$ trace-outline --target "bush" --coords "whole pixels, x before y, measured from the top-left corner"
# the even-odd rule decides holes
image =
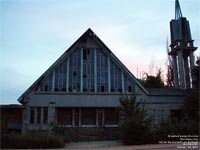
[[[137,96],[133,95],[129,98],[130,97],[126,96],[121,97],[120,102],[121,105],[119,109],[123,122],[122,126],[121,127],[121,134],[123,142],[128,145],[135,144],[145,144],[149,143],[148,139],[149,140],[151,120],[147,118],[146,110],[145,110],[144,106],[144,102],[136,102],[136,97]]]
[[[147,139],[149,134],[150,134],[148,127],[146,125],[142,125],[142,123],[133,121],[130,121],[125,124],[127,125],[123,125],[121,129],[122,137],[122,141],[123,139],[124,144],[129,145],[135,144],[137,145],[141,144],[145,144],[149,143]]]
[[[52,127],[51,132],[55,135],[63,135],[68,136],[68,128],[64,127],[60,127],[55,125],[54,127],[53,125],[53,129]]]
[[[65,143],[65,137],[63,136],[55,136],[49,135],[46,133],[34,133],[31,132],[23,135],[12,134],[8,135],[3,135],[1,138],[1,148],[7,148],[24,149],[28,149],[39,148],[37,149],[46,148],[60,148],[64,147]]]

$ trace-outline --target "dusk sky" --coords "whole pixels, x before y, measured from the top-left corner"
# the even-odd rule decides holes
[[[0,0],[0,79],[0,104],[18,104],[17,100],[54,62],[90,27],[97,35],[111,50],[134,75],[140,77],[143,71],[149,73],[149,66],[153,61],[155,64],[155,68],[160,67],[165,70],[165,64],[167,59],[166,48],[166,44],[167,36],[170,44],[169,24],[170,20],[175,18],[175,0],[121,0]],[[195,46],[200,47],[200,23],[199,19],[200,15],[200,0],[179,0],[183,16],[187,18],[190,22],[191,31]],[[200,56],[200,48],[194,54]]]

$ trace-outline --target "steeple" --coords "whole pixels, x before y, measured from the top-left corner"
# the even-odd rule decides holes
[[[173,72],[174,82],[175,88],[184,90],[192,88],[194,88],[195,77],[192,72],[193,72],[194,64],[194,59],[193,52],[198,48],[193,46],[193,42],[191,34],[190,29],[189,21],[184,17],[182,15],[181,9],[178,0],[176,0],[175,3],[175,19],[171,20],[170,23],[171,44],[170,46],[171,48],[171,52],[170,50],[169,54],[172,58],[173,62]]]
[[[182,17],[182,13],[179,2],[180,1],[176,0],[175,3],[175,19],[177,20]]]

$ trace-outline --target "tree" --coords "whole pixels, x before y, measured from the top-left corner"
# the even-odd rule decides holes
[[[167,72],[166,77],[167,78],[166,81],[166,86],[169,87],[174,87],[174,79],[173,74],[174,76],[173,67],[173,62],[172,58],[169,54],[170,51],[168,42],[168,38],[167,37],[166,45],[167,59],[168,57],[166,64],[167,68]]]
[[[159,70],[157,71],[156,76],[148,75],[146,72],[143,76],[145,75],[146,77],[142,80],[144,80],[143,83],[143,85],[147,88],[163,88],[164,86],[164,81],[163,81],[161,76],[162,74],[162,73],[161,69],[157,69]]]
[[[166,86],[169,87],[174,87],[174,80],[173,73],[174,75],[173,68],[172,64],[173,66],[172,61],[169,57],[169,64],[167,64],[167,70],[166,79],[167,77],[166,82]]]
[[[144,102],[136,102],[136,95],[133,95],[129,96],[125,95],[120,98],[120,105],[119,109],[121,116],[122,121],[121,131],[122,135],[122,139],[124,143],[129,145],[132,144],[142,144],[147,143],[148,136],[150,132],[151,122],[151,121],[147,116],[147,114],[145,108]]]

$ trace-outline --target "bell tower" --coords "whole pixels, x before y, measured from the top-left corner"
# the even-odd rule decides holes
[[[195,77],[192,71],[195,66],[194,65],[194,51],[198,48],[193,46],[193,44],[194,40],[192,40],[189,23],[185,16],[184,18],[182,15],[181,9],[178,0],[176,0],[175,3],[175,19],[171,20],[170,23],[170,27],[171,43],[170,48],[171,46],[171,52],[170,50],[169,54],[172,58],[173,64],[173,75],[175,88],[178,89],[184,90],[194,88]]]

